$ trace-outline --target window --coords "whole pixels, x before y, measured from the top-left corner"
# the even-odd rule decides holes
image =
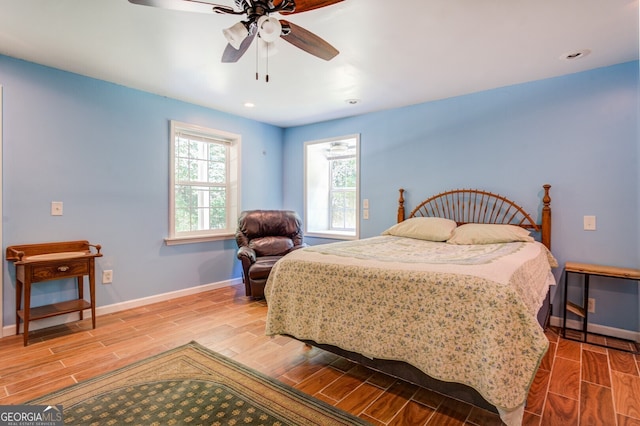
[[[345,239],[359,238],[359,134],[344,137],[310,142],[305,143],[305,235]]]
[[[239,168],[240,136],[235,134],[174,121],[171,121],[170,223],[169,237],[166,241],[168,245],[227,238],[235,234],[236,222],[239,212]]]

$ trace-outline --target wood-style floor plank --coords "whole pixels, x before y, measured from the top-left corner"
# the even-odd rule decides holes
[[[615,408],[616,412],[625,416],[640,419],[640,377],[626,374],[615,371],[612,371],[612,384]]]
[[[606,387],[587,382],[582,382],[580,411],[581,425],[591,425],[595,426],[602,425],[615,425],[616,421],[615,408],[614,410],[611,388]]]
[[[445,425],[496,426],[502,424],[497,414],[451,399],[430,390],[408,384],[316,348],[311,348],[286,336],[268,337],[264,335],[267,306],[265,302],[251,300],[243,295],[243,286],[233,286],[97,317],[97,329],[92,329],[90,319],[30,332],[30,346],[22,346],[22,335],[0,338],[0,404],[18,404],[129,364],[194,340],[207,347],[360,417],[375,425]],[[620,426],[640,426],[640,357],[624,352],[560,338],[557,330],[549,328],[545,332],[551,344],[531,388],[523,421],[524,426],[616,424]]]
[[[603,386],[611,387],[609,367],[609,357],[605,354],[594,352],[590,350],[583,350],[582,376],[582,380],[585,381]]]
[[[633,354],[625,352],[614,350],[608,352],[611,365],[611,369],[622,373],[637,376],[639,375],[638,367]]]
[[[556,357],[552,371],[549,387],[549,392],[564,396],[572,399],[577,400],[579,396],[580,386],[580,362],[560,357]]]

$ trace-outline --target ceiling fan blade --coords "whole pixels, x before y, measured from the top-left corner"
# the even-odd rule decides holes
[[[309,31],[286,20],[280,20],[283,28],[283,33],[288,35],[282,35],[281,38],[293,45],[315,56],[328,61],[337,55],[340,52],[327,42],[318,36]]]
[[[340,2],[344,0],[295,0],[296,5],[295,10],[292,12],[281,11],[280,13],[284,15],[299,13],[320,8],[332,5]],[[282,2],[282,0],[274,1],[274,7],[279,6]]]
[[[160,8],[185,11],[200,12],[209,13],[213,12],[215,6],[231,9],[230,7],[224,6],[206,1],[198,0],[129,0],[130,3],[139,5],[156,7]]]
[[[243,41],[237,51],[231,44],[227,44],[227,45],[223,53],[222,60],[223,63],[233,63],[238,61],[242,57],[249,47],[254,39],[256,34],[254,33],[247,36]]]

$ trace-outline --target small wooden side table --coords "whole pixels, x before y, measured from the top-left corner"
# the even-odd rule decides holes
[[[100,252],[101,246],[90,244],[87,240],[71,241],[9,246],[6,250],[6,260],[14,262],[16,270],[16,336],[20,330],[20,318],[24,325],[24,346],[28,346],[29,321],[75,312],[79,312],[81,320],[85,309],[91,309],[92,317],[92,325],[94,329],[96,325],[95,304],[95,258],[103,256]],[[77,299],[35,307],[31,307],[31,284],[45,281],[56,280],[73,277],[77,278],[78,294]],[[90,303],[84,299],[83,275],[89,276]],[[24,308],[22,304],[22,295],[24,289]],[[91,252],[91,247],[95,248],[95,252]]]
[[[640,269],[627,268],[572,262],[565,262],[565,281],[564,292],[565,298],[562,337],[572,339],[566,336],[566,323],[567,311],[577,315],[582,318],[582,330],[580,330],[583,338],[581,342],[587,342],[588,313],[589,287],[589,279],[591,275],[613,278],[617,278],[640,281]],[[569,273],[580,274],[584,276],[584,283],[583,300],[581,305],[568,300],[567,294]],[[629,341],[636,348],[630,352],[640,353],[640,345],[636,342]],[[604,346],[597,343],[589,342],[597,345]]]

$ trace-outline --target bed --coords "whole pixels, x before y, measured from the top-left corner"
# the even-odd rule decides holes
[[[477,189],[461,189],[442,192],[419,203],[405,219],[404,190],[400,190],[397,224],[375,237],[313,246],[290,253],[279,261],[271,271],[265,290],[268,307],[266,335],[287,335],[399,378],[498,413],[506,425],[521,425],[528,390],[549,344],[544,332],[550,313],[549,288],[556,283],[550,269],[558,265],[550,251],[551,231],[550,185],[543,185],[541,223],[537,222],[516,203],[503,196]]]

